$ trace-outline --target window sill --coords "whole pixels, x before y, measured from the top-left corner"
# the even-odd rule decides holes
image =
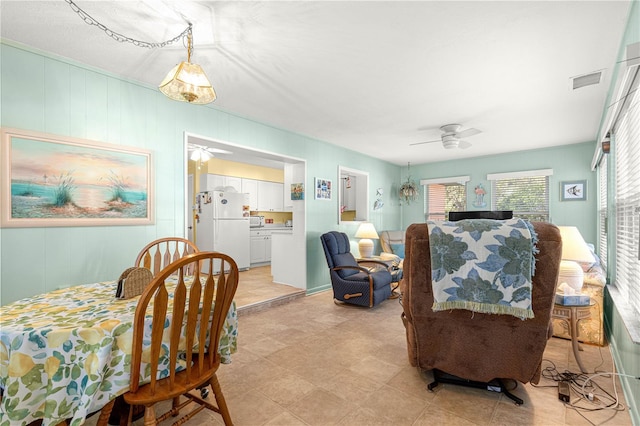
[[[635,344],[640,345],[640,320],[637,315],[617,288],[613,285],[607,285],[606,288],[615,306],[615,307],[623,321],[629,334],[631,341]]]

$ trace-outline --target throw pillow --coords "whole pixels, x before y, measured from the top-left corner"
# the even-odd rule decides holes
[[[404,259],[405,255],[405,244],[391,244],[391,246],[392,252],[401,258]]]

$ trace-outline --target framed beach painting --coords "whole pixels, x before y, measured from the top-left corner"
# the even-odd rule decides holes
[[[0,223],[2,227],[106,226],[133,225],[145,225],[154,223],[152,162],[151,151],[18,129],[1,128],[1,161],[2,169],[0,179],[1,194]]]

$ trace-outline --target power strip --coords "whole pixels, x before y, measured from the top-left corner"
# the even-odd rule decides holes
[[[558,383],[558,394],[559,400],[563,401],[564,402],[570,402],[570,385],[568,381],[562,381]]]

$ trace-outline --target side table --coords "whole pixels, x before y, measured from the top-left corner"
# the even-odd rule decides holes
[[[401,280],[403,276],[403,270],[398,268],[394,269],[393,265],[393,261],[379,256],[374,256],[367,258],[358,258],[355,260],[359,263],[365,263],[365,264],[369,261],[381,262],[385,264],[392,277],[391,288],[391,296],[388,298],[393,299],[397,298],[401,295],[396,291],[398,288]]]
[[[582,320],[591,318],[591,306],[596,302],[590,301],[589,305],[570,305],[554,304],[552,314],[552,318],[558,319],[566,322],[569,327],[569,332],[571,339],[572,347],[575,359],[582,373],[587,373],[587,369],[583,366],[580,354],[581,349],[578,342],[578,322]]]

